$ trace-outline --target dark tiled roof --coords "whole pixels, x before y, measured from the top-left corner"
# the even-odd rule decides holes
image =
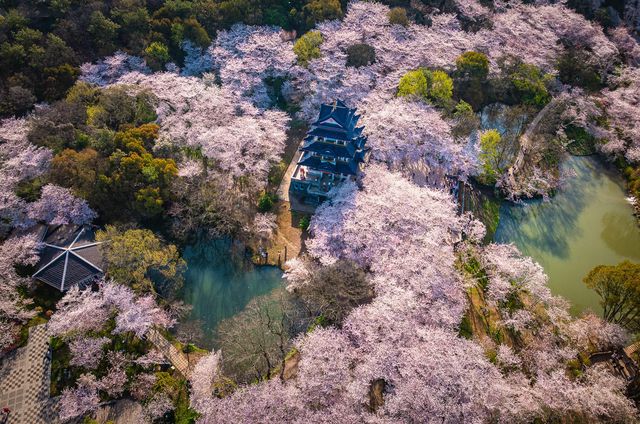
[[[360,116],[355,114],[356,109],[348,108],[344,102],[338,100],[331,104],[321,104],[318,120],[312,125],[345,130],[350,132],[354,129]]]
[[[345,145],[339,145],[334,143],[316,142],[312,142],[303,147],[299,150],[319,153],[327,156],[342,157],[353,157],[356,151],[356,148],[353,143],[348,143]]]
[[[62,291],[67,290],[73,286],[83,284],[90,280],[103,274],[103,260],[98,245],[95,241],[95,235],[93,229],[88,226],[81,227],[77,226],[50,226],[42,241],[45,245],[40,254],[40,259],[33,277]]]
[[[351,161],[347,162],[337,161],[335,165],[331,163],[327,162],[323,162],[320,158],[314,156],[310,156],[302,159],[298,164],[314,169],[336,173],[340,173],[348,175],[356,175],[358,170],[358,165],[356,161]]]

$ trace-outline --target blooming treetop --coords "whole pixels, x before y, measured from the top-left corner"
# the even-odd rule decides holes
[[[98,215],[91,209],[86,201],[73,195],[70,189],[61,187],[51,184],[47,184],[42,189],[41,195],[40,199],[28,205],[28,215],[31,220],[45,222],[52,225],[63,225],[72,224],[81,225],[89,223]]]
[[[81,75],[80,79],[87,82],[101,86],[112,84],[116,82],[119,78],[128,73],[133,72],[138,72],[148,74],[152,72],[147,66],[143,59],[120,51],[111,56],[108,56],[101,60],[95,63],[86,63],[81,66]]]
[[[607,142],[602,148],[604,152],[613,155],[623,154],[627,160],[636,163],[640,162],[640,68],[627,67],[623,69],[620,75],[613,80],[614,88],[603,90],[603,102],[605,107],[606,115],[614,129],[608,133]]]
[[[466,306],[463,283],[454,268],[454,235],[468,225],[467,218],[457,217],[451,200],[445,193],[417,186],[379,165],[369,164],[360,189],[353,183],[345,185],[317,210],[310,227],[313,236],[308,245],[312,258],[326,264],[342,258],[354,260],[370,272],[377,296],[371,303],[356,308],[346,319],[341,329],[317,329],[297,340],[300,359],[295,379],[285,382],[274,379],[268,382],[243,388],[222,399],[199,397],[196,405],[203,423],[260,422],[426,422],[435,419],[440,422],[485,422],[496,418],[508,422],[547,418],[556,414],[582,414],[586,421],[607,418],[613,420],[633,420],[637,413],[624,395],[623,382],[604,369],[591,369],[583,378],[571,379],[565,372],[567,361],[574,358],[585,337],[585,324],[573,324],[564,303],[554,300],[545,285],[546,278],[537,264],[520,256],[511,246],[489,246],[481,259],[489,274],[489,292],[495,292],[496,302],[504,295],[503,283],[510,278],[516,279],[520,291],[529,293],[531,305],[547,304],[553,332],[549,327],[527,342],[519,353],[506,346],[496,346],[499,353],[495,365],[489,362],[480,344],[459,337],[456,330]],[[384,404],[374,415],[367,407],[372,382],[380,379],[385,383]],[[308,279],[303,260],[290,261],[288,279],[292,288]],[[208,368],[202,377],[202,387],[209,388],[216,372]],[[597,329],[590,334],[595,340],[602,339]],[[529,322],[541,319],[529,312]]]
[[[296,58],[290,41],[282,41],[282,30],[278,27],[260,27],[236,24],[231,29],[219,32],[216,40],[210,51],[214,61],[214,66],[219,72],[223,85],[239,96],[245,96],[251,98],[254,104],[265,107],[271,103],[264,82],[265,78],[286,76],[295,62]]]
[[[397,168],[412,176],[417,183],[421,177],[432,186],[442,185],[444,174],[464,176],[475,173],[476,153],[473,148],[473,143],[455,142],[452,136],[450,124],[444,120],[435,108],[422,102],[395,99],[371,108],[371,113],[364,115],[363,120],[368,138],[367,145],[371,147],[373,159],[388,163],[393,168]]]
[[[297,67],[293,72],[296,87],[304,94],[302,114],[312,120],[320,103],[339,98],[366,114],[373,111],[380,101],[389,100],[395,95],[399,78],[407,71],[418,67],[451,68],[457,56],[466,51],[475,50],[487,53],[495,70],[498,57],[513,55],[550,71],[554,66],[557,58],[564,50],[560,40],[588,47],[593,53],[593,60],[605,65],[611,64],[618,52],[614,44],[608,40],[599,26],[588,21],[582,16],[560,4],[541,6],[513,5],[486,16],[494,24],[476,33],[464,31],[454,14],[434,14],[431,27],[413,24],[406,28],[388,23],[388,7],[377,3],[357,1],[351,3],[343,20],[320,23],[317,28],[322,34],[321,57],[311,61],[308,68]],[[357,43],[366,43],[375,48],[376,60],[372,65],[359,68],[346,67],[346,48]],[[457,3],[462,14],[472,11],[485,13],[486,8],[472,0]],[[369,100],[372,107],[366,107]]]
[[[73,340],[69,345],[70,350],[72,357],[69,365],[77,366],[81,366],[87,369],[94,369],[98,366],[100,357],[102,356],[102,347],[111,341],[105,337],[96,338],[88,337],[80,337]]]
[[[19,328],[19,324],[34,316],[35,312],[25,309],[31,301],[19,294],[17,288],[22,285],[28,284],[29,280],[18,275],[15,268],[16,265],[35,265],[39,259],[38,253],[40,244],[35,235],[26,235],[24,236],[12,236],[0,245],[0,327],[4,330],[0,332],[0,351],[12,344],[15,340],[16,333]]]
[[[74,287],[67,292],[57,305],[57,311],[51,318],[48,328],[51,335],[67,337],[101,329],[106,321],[115,313],[116,317],[116,326],[112,333],[131,332],[141,338],[152,326],[169,327],[173,325],[173,320],[169,318],[168,314],[158,307],[151,296],[136,297],[133,291],[128,287],[111,282],[102,282],[98,291],[84,290]]]
[[[221,171],[237,177],[247,175],[255,177],[259,181],[264,182],[271,165],[279,160],[284,148],[286,137],[286,129],[289,119],[285,113],[273,110],[260,110],[244,99],[236,96],[228,89],[214,86],[201,79],[190,77],[184,77],[171,73],[158,73],[151,75],[133,72],[124,75],[118,79],[118,84],[127,84],[133,87],[148,88],[155,94],[159,101],[157,108],[158,122],[161,128],[161,138],[166,138],[176,145],[201,149],[203,154],[214,162]]]
[[[53,153],[48,149],[37,147],[28,142],[27,138],[28,128],[28,123],[26,119],[7,119],[0,121],[0,234],[7,231],[12,227],[26,224],[28,220],[26,214],[26,202],[18,197],[15,193],[15,189],[18,183],[38,176],[47,171]]]

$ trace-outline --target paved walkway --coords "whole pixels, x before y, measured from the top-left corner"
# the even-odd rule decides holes
[[[30,327],[28,343],[26,347],[21,348],[4,358],[0,370],[0,408],[8,407],[11,411],[7,423],[12,424],[37,424],[44,423],[48,424],[58,422],[53,406],[55,402],[50,399],[50,361],[46,360],[49,343],[49,337],[46,332],[46,324]]]
[[[301,155],[301,152],[297,149],[284,175],[276,193],[279,199],[285,202],[289,202],[289,187],[291,178],[294,172]],[[302,140],[300,144],[302,144]]]
[[[154,327],[147,332],[146,339],[150,341],[172,364],[185,378],[188,378],[190,373],[189,362],[185,354],[181,352],[158,331]]]

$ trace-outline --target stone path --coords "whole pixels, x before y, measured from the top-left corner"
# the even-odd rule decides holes
[[[46,324],[30,327],[28,343],[26,347],[21,348],[4,358],[0,370],[0,409],[7,407],[11,410],[7,424],[25,424],[54,423],[58,422],[54,406],[55,402],[50,399],[50,361],[45,360],[49,344],[49,337],[46,331]],[[0,411],[0,419],[4,418]]]
[[[279,199],[285,202],[289,202],[289,187],[291,179],[301,155],[301,152],[297,149],[284,175],[276,193]],[[303,141],[301,141],[299,146],[302,146]]]
[[[154,327],[147,332],[145,337],[160,351],[185,378],[188,378],[190,373],[189,362],[185,354],[181,352],[172,344],[159,332]]]

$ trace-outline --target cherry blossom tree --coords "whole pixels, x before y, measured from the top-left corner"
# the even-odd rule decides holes
[[[208,49],[204,49],[189,40],[185,40],[182,45],[182,48],[185,54],[184,65],[181,71],[181,75],[186,76],[197,76],[211,70],[213,66],[213,59]]]
[[[229,30],[219,32],[215,43],[210,50],[211,55],[214,59],[214,64],[220,75],[223,85],[229,88],[234,94],[251,98],[254,103],[262,107],[267,107],[271,103],[264,80],[270,78],[282,78],[287,77],[290,69],[294,64],[296,60],[292,47],[292,42],[283,40],[282,31],[279,27],[260,27],[236,24]]]
[[[27,235],[23,236],[13,236],[0,245],[0,325],[5,331],[0,332],[0,352],[13,343],[17,335],[18,326],[36,314],[26,307],[31,303],[30,299],[22,296],[18,291],[19,286],[28,286],[30,281],[16,273],[16,265],[35,265],[39,259],[38,253],[40,244],[35,235]]]
[[[26,212],[27,204],[15,194],[16,187],[20,182],[34,178],[44,173],[48,168],[52,155],[50,150],[34,146],[27,141],[28,128],[27,119],[15,119],[0,120],[0,236],[16,226],[27,226],[29,222]]]
[[[199,149],[221,171],[235,177],[250,176],[264,184],[271,165],[279,161],[284,148],[286,137],[286,127],[289,120],[285,113],[273,110],[260,110],[244,99],[237,96],[227,89],[217,87],[205,80],[168,73],[161,73],[151,76],[138,73],[129,73],[119,79],[118,83],[140,88],[149,88],[159,99],[157,110],[161,139],[168,139],[174,145]]]
[[[397,168],[412,176],[415,181],[424,181],[431,186],[444,186],[445,182],[444,175],[458,175],[462,177],[476,172],[476,160],[477,154],[472,143],[468,144],[454,141],[449,123],[444,120],[435,108],[422,102],[408,101],[404,99],[395,99],[376,106],[371,106],[372,112],[364,116],[362,123],[365,127],[368,138],[367,145],[371,147],[373,158],[389,164],[391,168]]]
[[[212,388],[215,379],[219,376],[221,355],[219,351],[212,351],[210,354],[200,359],[194,368],[190,376],[191,389],[190,392],[190,399],[191,407],[200,412],[204,412],[206,403],[211,400]]]
[[[97,215],[89,206],[86,201],[77,197],[69,189],[50,184],[43,186],[40,199],[28,205],[28,215],[30,219],[53,225],[66,225],[70,224],[83,225],[91,222]]]
[[[59,401],[59,418],[64,421],[74,418],[82,416],[97,409],[100,402],[98,395],[98,383],[94,375],[88,374],[82,374],[78,380],[75,388],[65,388],[63,391]]]
[[[613,88],[603,90],[603,101],[607,117],[616,131],[610,131],[610,136],[602,148],[603,152],[610,155],[622,155],[631,162],[636,163],[640,162],[640,117],[638,105],[640,101],[640,68],[632,68],[628,67],[623,69],[620,75],[613,79]]]
[[[69,343],[70,350],[72,357],[69,365],[85,367],[87,369],[94,369],[98,366],[104,345],[111,341],[105,337],[96,338],[88,337],[80,337],[73,340]]]
[[[153,421],[162,417],[170,411],[174,409],[173,403],[169,397],[166,393],[157,393],[149,400],[148,400],[144,406],[144,415],[150,419],[148,420]]]
[[[114,55],[106,57],[94,64],[90,63],[86,63],[81,66],[81,75],[80,79],[87,82],[101,86],[112,84],[122,76],[130,72],[152,73],[147,66],[144,59],[118,51]]]
[[[115,313],[116,326],[112,334],[130,332],[141,338],[153,326],[168,327],[172,326],[174,322],[165,311],[159,308],[152,296],[137,297],[130,288],[111,282],[103,282],[99,284],[99,290],[93,291],[89,289],[83,290],[73,286],[57,304],[57,311],[52,317],[47,328],[51,335],[67,337],[101,329],[106,321]]]

